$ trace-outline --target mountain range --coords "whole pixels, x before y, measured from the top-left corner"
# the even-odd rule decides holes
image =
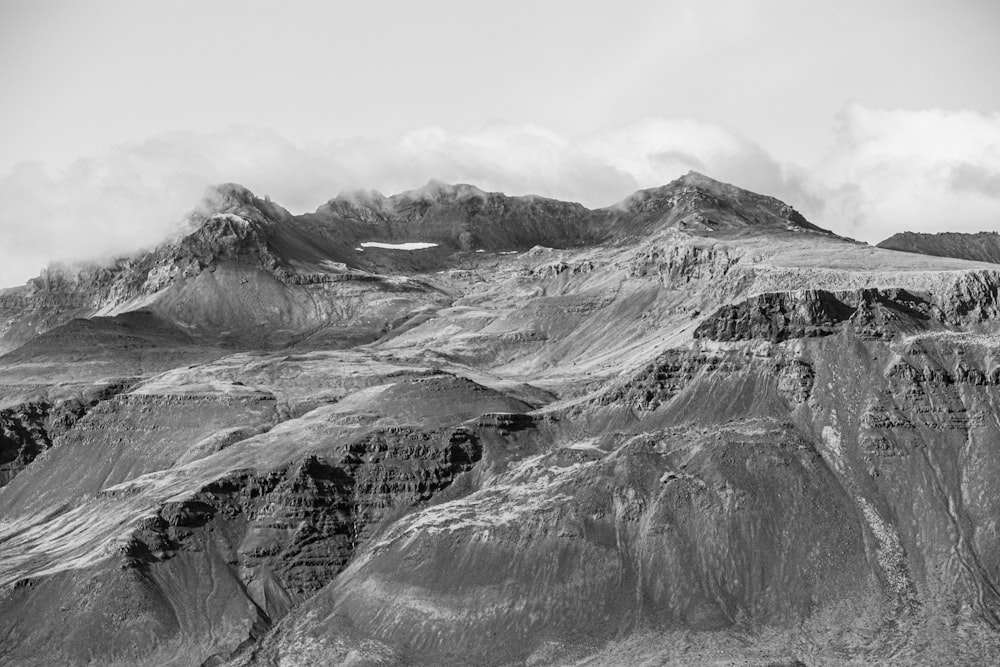
[[[824,231],[785,203],[692,173],[603,209],[436,182],[402,194],[343,193],[308,214],[296,215],[236,184],[213,187],[175,235],[148,251],[99,263],[51,266],[25,285],[0,292],[0,663],[21,665],[827,665],[1000,664],[1000,295],[1000,257],[977,239],[904,235],[873,247]]]

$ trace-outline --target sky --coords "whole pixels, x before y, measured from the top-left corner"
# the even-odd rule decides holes
[[[432,178],[515,194],[541,194],[599,207],[614,204],[639,188],[663,185],[691,169],[787,201],[814,222],[843,235],[874,243],[900,231],[975,231],[1000,229],[1000,43],[1000,4],[994,0],[638,0],[378,1],[277,1],[0,0],[0,286],[21,284],[49,262],[104,257],[151,246],[166,236],[212,183],[238,182],[296,212],[310,211],[342,191],[373,188],[388,194],[421,186]]]

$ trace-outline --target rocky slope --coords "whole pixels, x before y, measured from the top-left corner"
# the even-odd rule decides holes
[[[948,232],[932,234],[908,232],[904,232],[895,235],[879,243],[878,247],[882,248],[942,257],[950,257],[983,262],[1000,263],[1000,235],[996,232],[985,232],[970,234]]]
[[[992,664],[1000,660],[1000,534],[997,529],[1000,422],[1000,272],[993,265],[874,249],[822,231],[777,200],[691,174],[603,210],[441,184],[387,198],[372,192],[339,196],[312,214],[296,217],[236,186],[225,186],[185,232],[151,252],[107,266],[54,271],[0,297],[6,353],[0,360],[0,662],[23,665],[571,665],[669,664],[826,665]],[[437,243],[421,250],[363,247],[369,241]]]

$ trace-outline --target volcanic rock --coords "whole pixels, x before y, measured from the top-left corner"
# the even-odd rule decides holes
[[[19,665],[554,665],[687,664],[810,665],[995,664],[1000,662],[1000,452],[1000,269],[991,264],[872,248],[824,231],[780,201],[692,173],[599,211],[539,197],[516,197],[438,182],[398,195],[343,193],[309,214],[295,215],[235,184],[212,189],[181,232],[149,251],[98,265],[53,267],[23,287],[0,291],[0,660]]]

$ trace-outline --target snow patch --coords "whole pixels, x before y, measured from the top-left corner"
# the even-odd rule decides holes
[[[362,248],[376,248],[398,250],[417,250],[426,249],[439,246],[435,243],[419,242],[397,243],[399,244],[376,242],[364,242],[360,244]]]

